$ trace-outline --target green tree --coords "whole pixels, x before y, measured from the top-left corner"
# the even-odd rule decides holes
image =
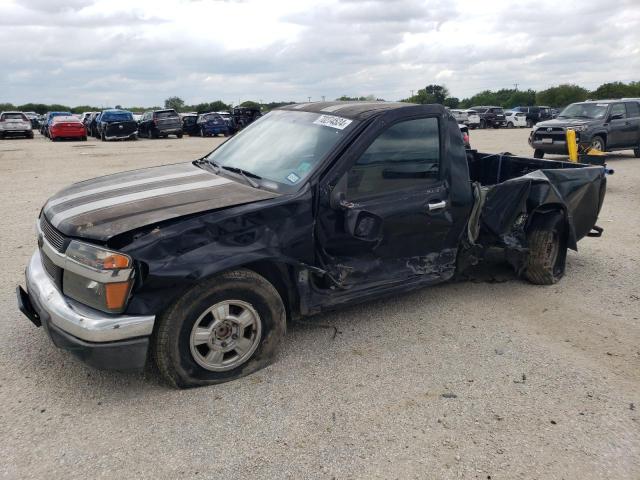
[[[0,103],[0,111],[9,111],[16,110],[16,108],[13,104],[9,103]]]
[[[176,110],[177,112],[181,112],[185,106],[185,102],[179,97],[175,96],[167,98],[164,102],[164,107]]]
[[[577,85],[569,84],[563,84],[561,85],[537,92],[536,97],[536,104],[554,107],[562,107],[572,103],[586,100],[590,93],[584,88]]]
[[[257,102],[249,100],[243,102],[238,106],[244,107],[255,108],[259,108],[262,106]]]
[[[226,111],[230,110],[230,106],[220,100],[217,100],[213,102],[206,102],[198,104],[193,106],[189,106],[185,107],[185,111],[195,111],[200,114],[215,111]]]
[[[424,97],[425,101],[420,103],[433,103],[444,104],[445,99],[449,96],[449,91],[445,86],[432,84],[425,87],[424,92]]]
[[[444,105],[447,107],[452,108],[454,109],[458,107],[460,103],[459,99],[456,97],[447,97],[444,101]]]
[[[640,96],[640,82],[631,82],[629,85],[622,82],[611,82],[600,85],[597,89],[590,93],[590,97],[596,99],[611,99],[629,97],[631,98]]]

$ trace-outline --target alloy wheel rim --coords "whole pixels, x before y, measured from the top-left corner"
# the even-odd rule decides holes
[[[245,363],[255,351],[259,344],[262,332],[262,324],[259,314],[249,303],[239,300],[225,300],[210,307],[201,314],[193,325],[190,337],[190,351],[196,363],[206,370],[219,372],[231,370]]]

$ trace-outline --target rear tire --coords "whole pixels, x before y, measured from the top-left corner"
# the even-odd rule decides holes
[[[534,152],[534,158],[538,159],[542,159],[544,156],[544,151],[537,149],[535,149]]]
[[[528,119],[526,121],[526,126],[527,128],[531,128],[533,127],[533,123],[532,120]]]
[[[514,127],[514,126],[513,122],[508,122],[507,124],[507,128],[509,129],[513,129]]]
[[[276,289],[264,278],[253,271],[242,269],[225,273],[196,285],[180,298],[159,317],[157,330],[153,340],[153,356],[163,378],[171,385],[178,388],[185,388],[215,384],[234,380],[263,368],[273,361],[286,330],[286,315],[283,303]]]
[[[180,139],[183,138],[183,134],[181,133],[179,134],[177,134],[176,137]]]
[[[485,120],[481,120],[479,126],[480,129],[484,129],[488,127],[487,126]]]
[[[558,213],[541,215],[534,217],[527,234],[529,251],[525,273],[527,280],[533,284],[542,285],[549,285],[557,283],[564,276],[567,250],[566,232],[564,216]]]
[[[636,158],[640,158],[640,147],[633,149],[634,155]]]

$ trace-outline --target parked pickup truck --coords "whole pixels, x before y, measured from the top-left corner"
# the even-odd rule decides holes
[[[625,101],[615,100],[599,100],[574,103],[565,108],[555,119],[538,123],[532,131],[529,138],[529,144],[534,150],[534,158],[543,158],[545,153],[567,155],[566,130],[570,128],[576,131],[577,141],[581,147],[592,147],[602,151],[609,151],[630,149],[634,151],[635,157],[640,158],[640,102],[632,100]]]
[[[118,369],[141,368],[152,359],[167,382],[179,388],[225,382],[253,372],[272,361],[285,333],[288,320],[449,280],[497,249],[517,272],[534,284],[553,284],[564,274],[567,248],[576,249],[577,240],[600,231],[595,225],[605,193],[605,170],[601,167],[466,151],[458,123],[439,105],[374,102],[319,102],[287,106],[274,110],[207,155],[195,161],[126,172],[77,183],[52,196],[44,205],[37,223],[39,246],[26,268],[26,289],[17,287],[19,309],[38,326],[42,325],[57,346],[71,351],[93,366]]]

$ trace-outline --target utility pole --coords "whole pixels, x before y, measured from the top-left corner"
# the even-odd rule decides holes
[[[411,97],[415,96],[414,95],[414,90],[411,90]]]
[[[312,97],[308,96],[308,102],[311,102],[311,98]]]
[[[517,83],[512,84],[514,85],[516,91],[518,90],[518,86],[519,84]]]
[[[321,96],[323,102],[325,102],[325,97],[323,94],[322,97]]]

